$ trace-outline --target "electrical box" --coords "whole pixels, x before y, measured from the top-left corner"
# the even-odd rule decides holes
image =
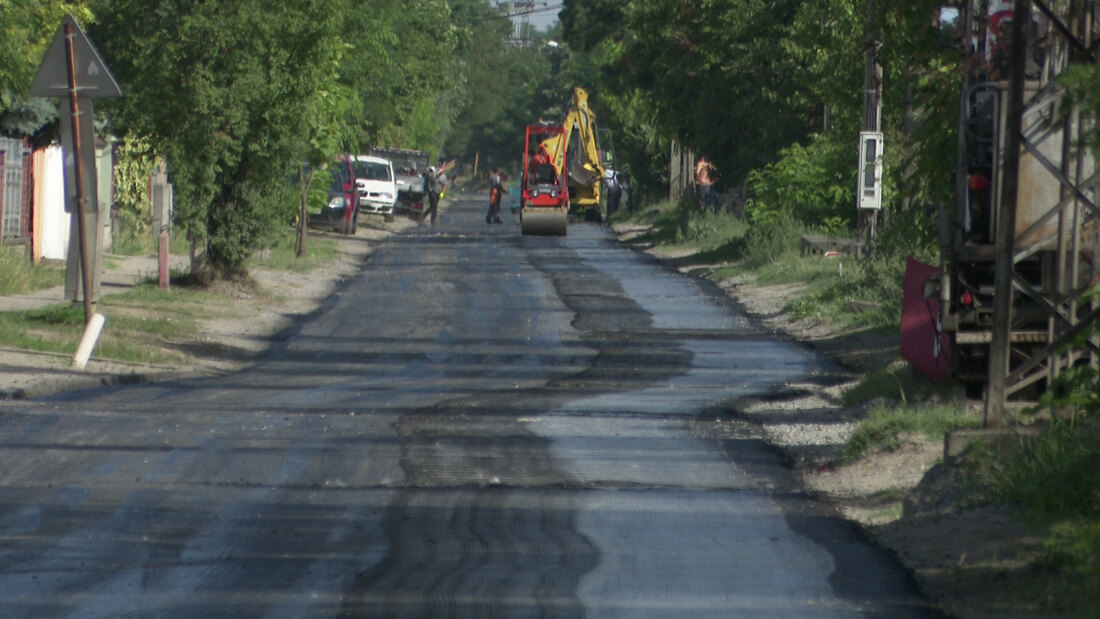
[[[152,226],[154,234],[158,234],[168,232],[171,226],[171,222],[173,206],[173,185],[167,182],[167,175],[163,167],[158,167],[153,176],[152,183]]]
[[[857,194],[858,208],[863,209],[881,209],[882,201],[882,168],[883,134],[879,132],[860,132],[859,164],[859,184]]]

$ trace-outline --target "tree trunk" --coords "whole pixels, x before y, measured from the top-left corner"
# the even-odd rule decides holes
[[[308,192],[314,171],[311,168],[307,174],[304,169],[300,171],[299,178],[301,191],[300,202],[300,206],[297,229],[296,256],[300,258],[304,256],[306,252],[306,224],[308,216]]]

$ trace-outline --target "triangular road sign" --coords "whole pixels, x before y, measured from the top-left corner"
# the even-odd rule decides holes
[[[68,73],[65,26],[70,25],[74,63],[74,73],[78,96],[93,98],[115,98],[121,96],[121,91],[116,81],[97,51],[71,15],[67,15],[63,20],[45,55],[28,92],[29,96],[42,97],[59,97],[68,96],[70,92]]]

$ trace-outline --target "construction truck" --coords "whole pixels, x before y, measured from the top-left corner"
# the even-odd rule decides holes
[[[395,148],[373,147],[369,153],[373,156],[382,157],[391,161],[393,167],[397,192],[395,211],[399,214],[406,214],[416,218],[423,210],[427,192],[424,174],[430,163],[430,155],[424,151]]]
[[[600,200],[600,186],[606,170],[614,170],[614,153],[608,133],[597,130],[595,116],[588,104],[588,93],[582,88],[576,86],[562,123],[541,122],[526,128],[521,201],[521,227],[524,235],[566,236],[568,220],[582,218],[588,221],[601,221]],[[601,138],[609,148],[601,148]]]
[[[1072,15],[1064,6],[1017,16],[1007,0],[969,0],[939,9],[940,30],[967,53],[967,72],[961,98],[956,196],[953,208],[940,210],[941,259],[937,272],[923,280],[923,294],[934,329],[933,340],[920,344],[976,397],[986,396],[987,405],[1003,408],[1005,399],[1029,399],[1049,385],[1051,379],[1075,364],[1097,362],[1099,349],[1094,341],[1070,349],[1063,345],[1097,318],[1096,305],[1081,307],[1078,300],[1098,283],[1096,261],[1100,253],[1097,219],[1097,168],[1093,155],[1078,146],[1094,121],[1068,105],[1059,76],[1069,64],[1083,60],[1092,47],[1093,3]],[[1010,44],[1015,22],[1021,24],[1028,44],[1018,50]],[[1076,32],[1087,39],[1076,42],[1070,34]]]

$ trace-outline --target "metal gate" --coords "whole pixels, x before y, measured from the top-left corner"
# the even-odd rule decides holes
[[[24,172],[23,165],[25,148],[23,140],[0,137],[0,153],[3,153],[3,173],[0,177],[0,237],[5,239],[22,237],[23,233],[22,221],[23,187]]]

